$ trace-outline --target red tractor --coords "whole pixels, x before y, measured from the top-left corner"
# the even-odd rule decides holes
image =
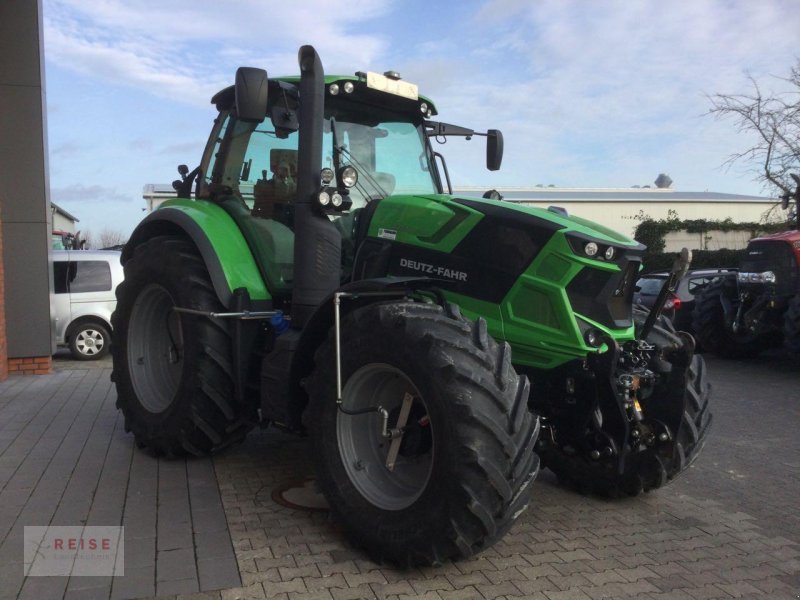
[[[697,299],[693,313],[693,325],[697,339],[704,349],[726,358],[739,358],[753,356],[771,347],[780,346],[781,340],[792,353],[800,354],[800,225],[796,229],[753,239],[748,244],[745,256],[738,271],[708,286]],[[795,216],[800,220],[800,177],[792,175],[797,185],[796,191],[783,197],[783,209],[788,208],[790,199],[795,201]]]

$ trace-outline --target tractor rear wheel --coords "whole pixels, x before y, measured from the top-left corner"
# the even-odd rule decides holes
[[[673,364],[660,360],[650,367],[660,375],[661,382],[650,397],[642,402],[647,417],[647,404],[662,405],[666,402],[681,402],[682,419],[677,431],[670,432],[674,441],[671,454],[646,452],[630,454],[624,462],[624,470],[620,473],[615,460],[593,460],[573,452],[567,453],[558,445],[541,445],[542,465],[552,470],[563,483],[583,493],[591,493],[609,497],[633,496],[661,487],[674,479],[694,461],[704,445],[712,420],[708,405],[711,387],[707,377],[705,362],[701,356],[693,355],[684,377],[670,377]],[[685,343],[692,343],[688,334],[677,333],[668,318],[660,317],[646,341],[660,348],[680,349]],[[644,324],[649,311],[641,307],[634,307],[634,319],[638,329]],[[682,394],[670,388],[677,382],[684,388]]]
[[[161,236],[150,239],[139,246],[124,267],[125,279],[117,288],[117,307],[112,317],[115,340],[113,346],[113,376],[117,390],[117,406],[124,413],[126,430],[134,433],[138,446],[147,448],[156,455],[204,455],[242,439],[250,428],[233,398],[231,335],[225,321],[176,312],[175,306],[207,311],[224,310],[216,296],[205,265],[194,245],[183,237]]]
[[[343,399],[341,411],[336,402],[336,359],[333,332],[315,354],[316,370],[306,386],[311,398],[309,418],[317,480],[332,509],[356,544],[365,548],[374,558],[404,565],[437,564],[449,558],[467,557],[488,547],[508,530],[529,502],[539,462],[534,450],[540,420],[527,408],[529,385],[526,377],[518,376],[511,365],[509,345],[497,343],[488,336],[484,320],[471,324],[459,316],[457,308],[412,302],[372,304],[355,310],[342,319],[341,331]],[[368,410],[379,405],[389,413],[388,428],[404,427],[402,436],[394,442],[382,435],[382,416]]]
[[[784,315],[784,344],[789,351],[796,356],[800,356],[800,295],[795,295],[789,302]]]
[[[695,305],[692,316],[695,335],[702,349],[724,358],[749,358],[757,355],[768,348],[771,344],[767,336],[745,333],[737,334],[732,331],[726,322],[721,297],[727,295],[735,307],[739,301],[735,294],[728,286],[725,281],[718,281],[708,285],[696,299]]]

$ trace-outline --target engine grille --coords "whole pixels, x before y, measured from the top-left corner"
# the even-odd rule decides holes
[[[569,284],[566,289],[573,311],[610,328],[628,328],[632,323],[632,301],[636,277],[641,263],[638,259],[624,259],[620,265],[621,271],[613,273],[588,267],[583,269]]]

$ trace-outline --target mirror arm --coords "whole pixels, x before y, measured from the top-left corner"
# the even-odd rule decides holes
[[[452,195],[453,192],[450,178],[445,159],[444,159],[443,155],[437,152],[433,152],[434,159],[438,158],[441,163],[445,176],[448,188],[448,194]]]

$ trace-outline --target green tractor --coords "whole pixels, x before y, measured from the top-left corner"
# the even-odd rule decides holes
[[[234,84],[213,97],[218,113],[199,167],[175,183],[178,195],[145,218],[124,248],[125,281],[117,288],[113,376],[126,425],[141,446],[158,455],[205,455],[239,441],[258,423],[310,435],[318,485],[351,538],[377,558],[404,564],[431,564],[476,553],[503,536],[530,501],[540,462],[579,490],[610,495],[634,494],[661,486],[684,470],[700,450],[710,423],[707,375],[690,336],[672,330],[668,321],[632,308],[632,295],[644,248],[634,241],[555,208],[546,210],[517,206],[498,199],[453,196],[445,161],[431,143],[450,137],[486,136],[487,168],[499,169],[503,146],[500,131],[480,132],[432,120],[436,106],[393,72],[326,77],[315,49],[305,45],[299,52],[300,77],[269,78],[264,70],[240,67]]]

